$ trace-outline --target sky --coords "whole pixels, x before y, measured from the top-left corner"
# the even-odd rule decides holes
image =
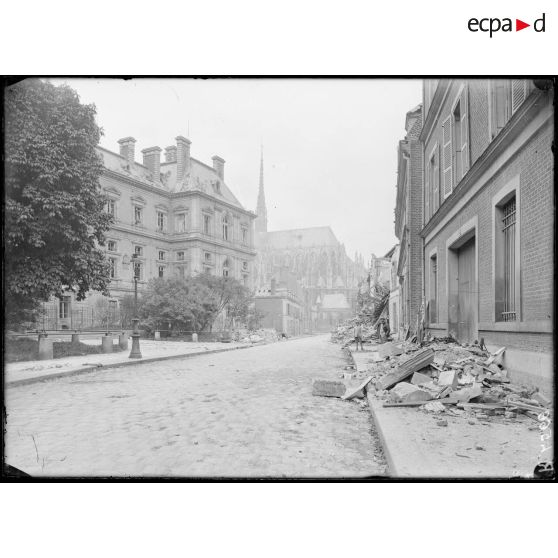
[[[268,231],[329,225],[350,256],[358,250],[368,262],[371,254],[382,257],[397,241],[394,234],[394,213],[396,190],[397,142],[405,136],[405,114],[422,101],[422,84],[420,80],[325,79],[210,79],[66,79],[52,81],[56,83],[66,82],[77,91],[83,103],[94,103],[97,109],[97,121],[105,133],[100,141],[103,147],[118,152],[118,139],[132,135],[136,140],[136,161],[142,162],[141,150],[147,147],[174,145],[176,136],[183,135],[191,140],[191,156],[211,166],[211,156],[218,155],[225,159],[225,181],[245,208],[255,210],[259,183],[260,147],[264,148],[264,179],[268,216]]]

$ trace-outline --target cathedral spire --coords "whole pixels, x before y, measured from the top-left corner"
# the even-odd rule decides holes
[[[260,171],[259,188],[256,213],[257,213],[257,218],[255,222],[255,228],[256,232],[267,232],[267,213],[265,200],[264,185],[264,176],[263,153],[263,144],[261,148]]]

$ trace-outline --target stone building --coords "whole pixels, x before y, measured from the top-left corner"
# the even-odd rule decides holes
[[[119,153],[101,147],[97,150],[103,161],[104,171],[100,179],[102,191],[108,197],[107,210],[114,218],[114,222],[107,234],[106,250],[111,266],[110,300],[93,294],[84,302],[76,303],[69,293],[50,314],[50,328],[90,327],[95,323],[95,307],[107,303],[111,309],[109,321],[117,321],[119,299],[134,292],[134,265],[139,273],[138,290],[143,290],[150,279],[155,277],[186,276],[202,273],[236,278],[252,290],[254,286],[254,260],[255,256],[253,222],[256,215],[242,206],[225,182],[225,160],[214,155],[212,167],[190,156],[191,141],[179,135],[174,145],[165,148],[164,161],[161,161],[162,148],[153,147],[142,149],[143,163],[136,162],[135,146],[136,140],[130,137],[119,140]]]
[[[255,308],[262,316],[261,327],[274,329],[279,333],[284,333],[290,336],[300,335],[303,331],[303,312],[300,287],[293,273],[284,268],[278,281],[273,277],[270,282],[269,288],[259,288],[255,295]]]
[[[423,94],[424,120],[419,139],[423,150],[423,226],[419,236],[423,243],[425,266],[414,268],[418,276],[424,274],[427,324],[429,331],[436,336],[455,335],[459,341],[468,342],[483,338],[488,348],[506,347],[504,364],[511,375],[548,388],[552,383],[553,355],[554,204],[553,199],[553,108],[549,82],[513,79],[473,80],[425,80]],[[417,276],[414,297],[418,302],[420,281]],[[413,149],[406,155],[413,164]]]
[[[397,267],[397,273],[399,284],[399,306],[398,327],[394,334],[404,335],[407,330],[416,331],[422,304],[422,272],[423,248],[420,233],[423,223],[422,212],[422,145],[419,138],[422,126],[422,104],[407,113],[405,121],[406,136],[399,142],[398,149],[397,186],[395,217],[395,234],[399,241],[399,253]]]
[[[339,242],[329,226],[275,231],[267,231],[267,211],[265,203],[263,163],[263,155],[260,165],[260,180],[258,198],[255,241],[257,256],[255,266],[256,288],[268,288],[272,279],[278,279],[284,269],[293,273],[300,285],[302,292],[303,322],[305,331],[328,331],[340,321],[353,314],[356,308],[356,299],[359,285],[368,275],[361,256],[355,255],[355,262],[347,256],[344,245]]]

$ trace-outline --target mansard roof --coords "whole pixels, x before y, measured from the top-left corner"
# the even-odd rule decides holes
[[[165,192],[172,193],[184,191],[201,191],[214,197],[225,201],[239,208],[245,209],[226,184],[217,174],[213,168],[190,156],[190,168],[183,181],[177,183],[177,162],[161,162],[160,167],[161,181],[154,181],[148,168],[142,164],[137,162],[129,163],[123,156],[98,145],[97,152],[102,158],[106,169],[120,174],[124,177],[158,188]]]

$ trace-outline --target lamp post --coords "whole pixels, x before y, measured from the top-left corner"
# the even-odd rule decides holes
[[[134,312],[135,316],[132,320],[133,325],[132,342],[132,346],[129,358],[142,358],[139,340],[140,336],[139,329],[138,304],[137,303],[137,288],[139,277],[139,266],[137,263],[138,255],[134,253],[132,257],[132,264],[134,283]]]

